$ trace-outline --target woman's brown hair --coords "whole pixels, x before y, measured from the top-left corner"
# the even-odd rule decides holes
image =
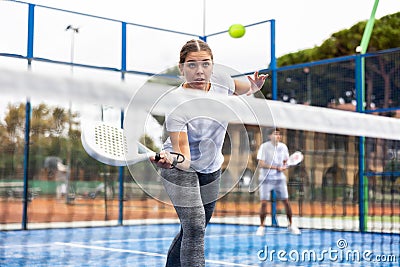
[[[180,64],[185,63],[186,58],[189,53],[194,52],[205,51],[209,53],[211,57],[211,60],[213,60],[213,56],[211,48],[209,47],[207,43],[201,40],[197,40],[193,39],[191,40],[186,42],[186,43],[182,48],[180,52],[180,60],[179,62]]]

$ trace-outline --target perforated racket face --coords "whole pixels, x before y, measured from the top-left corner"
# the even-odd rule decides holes
[[[299,164],[303,159],[303,154],[299,151],[294,152],[291,156],[290,156],[288,161],[287,164],[289,166],[291,166]]]
[[[101,122],[84,122],[82,125],[82,132],[81,136],[82,144],[86,152],[91,156],[102,163],[113,166],[124,166],[136,163],[147,159],[151,156],[155,156],[155,153],[143,145],[138,142],[129,143],[123,129],[118,127]]]
[[[122,129],[117,128],[109,125],[101,124],[95,125],[95,143],[101,152],[102,151],[104,156],[109,156],[123,159],[126,154],[128,154],[128,151],[126,139],[124,136]]]
[[[126,156],[128,152],[127,143],[123,133],[123,130],[114,126],[105,124],[101,122],[83,122],[82,125],[82,132],[81,136],[82,144],[86,152],[91,156],[102,163],[114,166],[122,166],[126,165]]]

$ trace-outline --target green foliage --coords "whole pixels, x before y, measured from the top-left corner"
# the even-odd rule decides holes
[[[81,138],[79,114],[59,106],[51,107],[46,104],[42,103],[32,107],[31,118],[29,165],[29,179],[33,180],[38,179],[44,179],[51,180],[55,178],[44,171],[44,163],[45,159],[50,156],[55,157],[59,157],[65,165],[70,164],[71,172],[70,181],[82,180],[87,181],[101,179],[101,173],[109,173],[113,179],[117,179],[119,170],[117,167],[112,167],[105,165],[90,157],[83,148],[81,142]],[[25,103],[13,104],[9,104],[4,117],[4,122],[0,122],[0,137],[2,141],[0,144],[0,179],[22,179],[25,141]],[[155,144],[154,140],[150,137],[146,135],[141,140],[146,146],[155,151],[161,150]]]
[[[327,107],[332,101],[336,101],[348,91],[354,90],[355,82],[355,68],[354,60],[344,60],[336,63],[312,65],[307,73],[301,68],[278,72],[278,96],[295,94],[300,103],[304,103],[306,98],[305,93],[307,89],[305,84],[309,84],[311,89],[312,105]],[[396,54],[382,54],[376,56],[366,57],[365,62],[365,92],[367,108],[372,103],[381,108],[389,108],[400,104],[400,100],[398,96],[398,89],[400,85],[396,75],[400,70],[399,60]],[[360,21],[348,29],[344,29],[334,33],[319,46],[285,55],[277,59],[277,67],[290,66],[333,58],[338,58],[355,54],[356,47],[360,45],[363,36],[367,21]],[[400,12],[375,20],[374,26],[368,47],[367,52],[374,52],[400,47]],[[270,91],[263,91],[264,95],[268,98]]]
[[[177,66],[173,66],[175,67],[172,67],[159,74],[158,76],[154,76],[148,80],[149,83],[153,83],[162,84],[173,86],[179,86],[181,82],[182,82],[180,78],[179,79],[180,72]]]
[[[319,46],[312,48],[288,54],[278,58],[277,63],[279,67],[303,63],[325,59],[338,57],[355,54],[355,49],[361,42],[361,41],[367,21],[361,21],[351,27],[351,28],[342,30],[333,34]],[[399,12],[375,20],[374,26],[367,52],[371,52],[400,47],[400,13]]]
[[[140,138],[139,142],[140,142],[150,149],[150,150],[155,151],[159,151],[160,149],[161,148],[157,147],[154,141],[151,137],[146,134]]]
[[[386,172],[400,172],[400,160],[399,160],[393,159],[395,160],[391,160],[385,165],[384,170]]]
[[[399,47],[400,41],[400,12],[394,14],[388,15],[376,21],[371,38],[369,46],[368,51],[377,51],[386,49]]]
[[[40,171],[43,167],[44,161],[47,156],[57,156],[66,161],[66,153],[68,146],[72,145],[72,152],[83,151],[80,142],[80,132],[77,128],[78,123],[77,118],[79,114],[75,113],[70,113],[61,107],[50,107],[42,102],[41,104],[32,107],[30,125],[30,138],[29,177],[32,178],[40,173]],[[0,145],[0,179],[13,178],[21,178],[23,162],[23,153],[25,145],[25,103],[9,104],[7,107],[3,123],[0,124],[0,136],[2,141]]]

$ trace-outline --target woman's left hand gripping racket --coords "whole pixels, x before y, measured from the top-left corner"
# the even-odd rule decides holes
[[[301,151],[297,151],[295,152],[289,156],[289,158],[286,164],[287,164],[287,167],[295,166],[302,162],[304,158],[304,156]]]

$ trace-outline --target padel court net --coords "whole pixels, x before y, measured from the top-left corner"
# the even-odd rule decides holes
[[[1,223],[0,266],[162,266],[171,240],[179,230],[178,219],[166,196],[155,167],[149,162],[141,162],[130,168],[107,166],[88,156],[81,144],[80,129],[85,119],[104,121],[119,126],[124,115],[120,108],[127,105],[134,90],[125,84],[101,84],[60,79],[21,72],[2,70],[1,82],[14,90],[5,92],[9,100],[2,108],[0,169]],[[304,153],[304,161],[286,172],[294,223],[302,230],[302,235],[292,235],[287,229],[287,221],[283,204],[273,201],[268,207],[266,234],[261,237],[255,235],[259,220],[258,170],[256,156],[259,145],[267,139],[266,131],[275,125],[265,126],[230,123],[223,150],[226,161],[222,167],[221,193],[206,238],[206,266],[316,266],[321,263],[327,266],[399,266],[400,205],[399,154],[400,148],[398,134],[390,131],[395,119],[384,116],[366,117],[361,123],[371,130],[366,138],[337,132],[359,133],[361,125],[333,123],[332,127],[321,130],[302,114],[302,105],[292,105],[286,112],[289,123],[295,117],[296,123],[282,128],[283,140],[292,152],[299,150]],[[163,118],[155,116],[153,121],[146,121],[147,130],[141,141],[155,151],[160,149]],[[343,118],[343,111],[327,108],[315,110],[314,117],[329,121],[333,118]],[[280,117],[279,125],[285,124],[284,117]],[[358,174],[362,163],[363,175]],[[283,109],[289,103],[280,103]]]

